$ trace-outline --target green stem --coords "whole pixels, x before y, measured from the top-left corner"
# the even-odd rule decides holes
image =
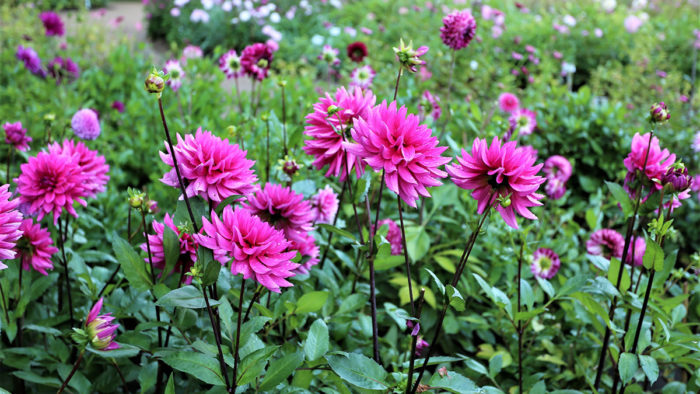
[[[65,389],[70,381],[77,370],[83,358],[83,357],[85,350],[82,350],[79,355],[72,369],[66,379],[61,386],[57,392],[57,394],[61,394]]]
[[[234,356],[233,380],[233,384],[231,392],[235,393],[237,385],[237,375],[239,360],[240,336],[241,327],[242,323],[242,308],[244,296],[245,286],[245,280],[241,280],[241,285],[239,302],[237,323],[236,338]]]

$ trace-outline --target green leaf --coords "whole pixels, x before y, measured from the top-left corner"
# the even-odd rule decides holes
[[[434,258],[434,260],[444,269],[449,272],[454,274],[456,272],[456,268],[454,262],[448,256],[442,255],[436,255],[432,257]]]
[[[521,278],[520,283],[521,289],[521,293],[522,301],[524,302],[528,309],[532,309],[534,302],[534,293],[532,288],[526,280]]]
[[[163,247],[166,265],[163,271],[163,274],[160,279],[162,281],[173,271],[180,255],[180,241],[178,236],[169,226],[165,225],[163,235]]]
[[[166,355],[162,360],[174,369],[188,374],[208,384],[221,386],[225,384],[221,375],[218,361],[212,356],[189,350],[187,351],[177,351]]]
[[[166,307],[179,307],[191,309],[198,309],[205,308],[206,304],[201,292],[191,284],[171,291],[156,301],[156,305]],[[221,302],[211,299],[209,301],[210,305],[217,305]]]
[[[200,229],[202,226],[202,217],[206,216],[208,219],[210,215],[204,201],[201,198],[193,197],[188,198],[193,215],[198,226]],[[175,213],[173,217],[173,222],[177,228],[181,224],[191,223],[189,213],[184,199],[177,201],[177,205]]]
[[[171,373],[166,384],[164,394],[175,394],[175,390],[173,373]]]
[[[664,253],[661,247],[653,239],[647,238],[646,242],[646,246],[645,253],[643,257],[643,264],[646,269],[654,269],[655,271],[659,271],[663,270],[664,260]]]
[[[622,353],[619,358],[618,368],[623,385],[624,384],[628,383],[634,376],[638,368],[638,363],[636,355],[631,353]]]
[[[405,228],[406,238],[406,244],[409,256],[413,262],[416,262],[423,258],[430,248],[431,243],[428,234],[423,226],[408,226]]]
[[[307,361],[314,361],[325,355],[329,349],[329,333],[327,325],[322,319],[317,319],[311,326],[303,348]]]
[[[326,230],[341,236],[349,239],[355,242],[357,242],[357,240],[354,235],[347,231],[331,225],[323,223],[319,223],[316,225],[320,228],[326,229]]]
[[[623,267],[621,267],[622,263],[618,258],[611,258],[607,276],[608,280],[617,288],[619,288],[620,292],[624,294],[629,288],[631,284],[629,273],[627,269]],[[618,275],[621,269],[622,273],[622,278],[618,284]]]
[[[628,194],[623,187],[616,183],[605,181],[605,183],[613,196],[622,208],[623,212],[625,216],[630,216],[633,212],[634,207],[633,203]]]
[[[537,281],[540,286],[545,293],[551,298],[553,297],[555,292],[553,287],[549,281],[545,279],[537,277]]]
[[[377,256],[374,263],[375,271],[380,271],[385,270],[396,267],[404,263],[404,255],[389,255],[391,254],[383,256]]]
[[[62,383],[61,381],[54,377],[46,377],[40,376],[30,371],[15,371],[11,374],[25,381],[39,384],[54,387],[60,387]]]
[[[428,384],[431,387],[444,389],[454,393],[461,394],[475,392],[479,389],[473,381],[453,371],[449,371],[444,377],[439,374],[434,374]]]
[[[490,358],[489,363],[489,375],[491,378],[495,378],[502,369],[503,360],[503,356],[500,354],[496,354]]]
[[[369,190],[372,178],[372,171],[366,171],[358,180],[355,187],[355,192],[354,196],[355,200],[355,204],[360,204],[366,197]]]
[[[297,302],[295,312],[301,314],[306,313],[315,312],[321,309],[325,303],[327,299],[329,293],[326,291],[315,291],[313,292],[307,293],[301,296]]]
[[[138,347],[129,344],[119,343],[120,348],[112,350],[100,350],[96,349],[89,345],[86,349],[90,352],[104,358],[126,358],[133,357],[139,354],[140,350]]]
[[[355,293],[345,298],[340,305],[337,314],[341,314],[351,312],[358,309],[362,308],[367,302],[369,298],[366,294]]]
[[[430,269],[426,268],[425,269],[428,273],[433,279],[438,289],[440,294],[443,295],[445,294],[445,287],[440,280]]]
[[[277,386],[288,378],[304,361],[304,353],[300,351],[296,351],[296,352],[288,354],[283,357],[272,362],[270,364],[259,388],[262,391],[272,390]]]
[[[238,385],[242,386],[251,382],[263,374],[266,365],[271,356],[279,349],[279,346],[268,346],[255,351],[246,356],[241,362],[239,370]]]
[[[482,115],[480,110],[478,106],[475,102],[476,101],[471,101],[470,106],[471,113],[477,123],[482,121]]]
[[[391,386],[385,382],[388,374],[382,367],[373,360],[355,352],[335,355],[328,355],[325,357],[333,371],[343,380],[353,385],[364,389],[377,390],[386,390]]]
[[[649,380],[650,384],[654,384],[654,382],[658,379],[659,373],[659,369],[658,365],[656,361],[652,356],[644,355],[639,355],[639,361],[644,372],[646,376]]]
[[[483,375],[488,375],[488,370],[482,364],[475,360],[471,358],[466,358],[465,361],[466,366],[476,372]]]
[[[146,271],[146,262],[140,258],[129,243],[120,237],[115,232],[113,235],[113,251],[130,285],[135,289],[141,291],[147,291],[153,284],[149,275]]]
[[[197,263],[203,267],[203,271],[201,279],[203,286],[208,286],[215,283],[218,279],[220,272],[222,266],[221,263],[213,258],[213,253],[210,249],[200,246],[197,251]]]
[[[448,285],[446,288],[447,296],[449,300],[449,305],[453,307],[457,311],[461,312],[465,310],[465,301],[461,294],[454,286]]]

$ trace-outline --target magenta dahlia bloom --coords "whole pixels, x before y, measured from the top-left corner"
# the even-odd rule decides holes
[[[556,178],[548,179],[548,180],[545,186],[545,191],[548,197],[553,200],[557,200],[564,196],[567,190],[565,182],[560,179]]]
[[[572,173],[572,167],[568,159],[559,155],[555,155],[548,158],[545,162],[543,167],[543,171],[547,179],[558,179],[563,182],[567,182],[570,177]]]
[[[269,46],[263,43],[256,43],[246,47],[241,54],[241,65],[244,72],[252,78],[262,81],[266,78],[273,58],[273,53]]]
[[[63,36],[65,33],[64,25],[59,15],[52,11],[48,11],[38,14],[44,26],[46,36]]]
[[[402,244],[403,240],[400,228],[392,219],[388,219],[379,220],[378,227],[381,227],[386,224],[388,227],[388,231],[386,237],[387,241],[390,243],[392,255],[401,255],[403,251],[403,246]]]
[[[553,250],[546,248],[538,248],[533,254],[533,260],[531,266],[530,266],[532,274],[536,277],[546,279],[550,279],[556,275],[560,267],[560,258]]]
[[[116,331],[120,325],[112,323],[115,318],[110,313],[99,315],[103,304],[103,298],[100,298],[90,311],[87,317],[85,325],[86,329],[91,345],[97,349],[106,351],[120,348],[119,344],[114,341],[116,337]]]
[[[21,225],[22,221],[22,215],[17,209],[20,201],[16,199],[11,199],[12,195],[9,191],[9,185],[2,185],[0,188],[0,261],[12,259],[16,256],[15,248],[17,241],[22,235]],[[8,268],[4,264],[0,263],[0,269]]]
[[[592,255],[599,255],[609,259],[613,257],[620,259],[622,257],[625,241],[622,235],[616,231],[611,229],[602,229],[594,232],[586,243],[587,252]]]
[[[312,138],[305,141],[304,152],[315,157],[313,164],[315,168],[321,170],[325,165],[329,166],[325,176],[339,176],[341,181],[345,180],[346,175],[352,172],[354,165],[356,175],[358,179],[364,172],[364,163],[349,151],[345,160],[346,150],[342,145],[344,137],[337,132],[342,131],[347,135],[347,130],[356,118],[366,118],[375,103],[376,98],[370,90],[364,94],[360,88],[355,88],[351,93],[341,86],[332,97],[328,92],[313,107],[314,111],[306,116],[307,125],[304,133]],[[346,165],[342,164],[347,159]]]
[[[520,107],[519,99],[514,94],[505,92],[501,94],[498,98],[498,102],[500,110],[505,112],[510,113],[517,111]]]
[[[308,274],[313,266],[317,265],[319,261],[319,248],[315,243],[315,239],[310,233],[306,233],[303,242],[299,243],[292,242],[292,249],[297,249],[302,257],[299,267],[293,272],[296,274]]]
[[[255,162],[246,158],[247,151],[241,150],[237,144],[231,145],[227,139],[223,139],[199,128],[194,135],[188,133],[184,139],[178,134],[177,138],[178,142],[174,148],[183,178],[189,181],[186,191],[188,197],[199,195],[205,198],[218,203],[233,195],[247,195],[253,192],[257,178],[252,168]],[[174,187],[180,187],[172,158],[166,143],[166,153],[160,151],[161,161],[173,168],[160,180],[165,184]]]
[[[232,274],[243,274],[244,279],[252,278],[259,283],[274,292],[280,292],[280,288],[293,286],[285,279],[293,276],[299,265],[290,261],[296,256],[296,251],[290,250],[290,243],[284,237],[283,232],[274,228],[246,209],[239,206],[235,208],[235,212],[230,205],[224,208],[221,218],[213,211],[211,221],[204,217],[202,227],[204,234],[194,236],[196,241],[202,246],[213,250],[215,258],[224,265],[230,261]]]
[[[343,143],[349,153],[361,158],[376,171],[384,170],[386,184],[389,189],[399,195],[408,205],[415,207],[419,196],[430,197],[426,187],[442,185],[438,180],[448,175],[438,168],[449,162],[451,158],[440,156],[447,148],[438,146],[438,139],[431,135],[431,129],[424,125],[420,125],[418,116],[408,113],[404,106],[397,108],[396,102],[388,104],[384,100],[381,104],[371,110],[366,118],[355,119],[351,134],[356,143]]]
[[[152,225],[155,235],[149,234],[148,237],[149,245],[144,243],[139,246],[144,251],[148,252],[148,247],[150,245],[152,263],[154,267],[162,271],[166,265],[164,247],[164,239],[165,225],[173,230],[179,239],[179,248],[180,252],[178,260],[172,272],[164,273],[168,275],[179,272],[183,269],[182,265],[187,273],[197,260],[197,250],[198,246],[192,235],[180,230],[174,223],[171,217],[166,212],[163,223],[153,220]],[[192,282],[192,276],[184,276],[183,281],[188,284]],[[149,258],[145,257],[145,262],[149,263]]]
[[[527,208],[542,205],[538,200],[543,199],[543,195],[536,193],[539,187],[546,179],[537,175],[543,164],[535,165],[536,157],[523,147],[518,147],[516,141],[510,141],[503,144],[498,137],[493,137],[490,147],[485,139],[478,138],[474,141],[471,154],[462,149],[462,156],[457,156],[457,162],[445,167],[456,185],[464,189],[474,189],[471,196],[478,201],[478,213],[482,214],[489,205],[494,206],[506,223],[513,228],[518,229],[515,213],[534,221],[538,218]],[[510,204],[497,204],[498,196],[510,199]]]
[[[51,256],[59,251],[54,245],[50,234],[48,230],[41,228],[40,223],[34,223],[32,219],[26,219],[21,222],[20,229],[23,233],[17,245],[16,251],[21,260],[23,269],[28,271],[31,267],[36,271],[44,275],[48,275],[47,270],[53,270],[53,264],[51,260]]]
[[[329,185],[326,185],[325,188],[321,189],[310,199],[311,209],[314,217],[313,222],[331,224],[333,221],[338,210],[339,203],[337,195]]]
[[[21,174],[15,181],[18,185],[17,190],[21,203],[26,204],[28,213],[37,215],[40,221],[44,216],[53,215],[55,226],[64,209],[74,217],[79,217],[73,207],[74,201],[86,207],[86,201],[82,198],[86,196],[85,182],[86,178],[78,163],[70,155],[45,152],[39,152],[37,156],[29,158],[28,162],[20,166]]]
[[[23,128],[21,122],[9,123],[10,122],[3,124],[3,128],[5,132],[5,143],[12,145],[16,149],[20,151],[25,151],[29,150],[29,144],[33,139],[25,134],[27,134],[27,130]]]
[[[120,113],[123,113],[125,109],[125,107],[124,103],[118,100],[115,100],[110,107],[116,110]]]
[[[163,70],[165,73],[169,75],[169,79],[167,80],[166,84],[171,87],[174,92],[175,92],[181,87],[185,74],[183,69],[178,60],[174,59],[169,59],[165,64]]]
[[[426,90],[423,94],[421,102],[419,104],[419,112],[422,118],[429,116],[436,120],[440,118],[441,114],[441,107],[439,103],[440,99]]]
[[[458,50],[467,47],[475,35],[477,25],[475,20],[471,13],[467,10],[455,11],[443,18],[443,25],[440,29],[440,36],[444,44],[454,50]]]
[[[288,187],[276,184],[267,183],[264,187],[248,197],[244,205],[251,213],[256,215],[276,228],[283,231],[286,239],[292,242],[298,243],[302,242],[305,234],[313,230],[314,213],[309,202],[304,200],[303,195],[295,192]]]
[[[536,114],[534,112],[524,108],[519,108],[511,113],[509,120],[510,128],[509,132],[512,136],[512,134],[517,131],[519,136],[525,136],[530,134],[534,131],[537,126],[536,118]]]
[[[67,155],[77,164],[81,172],[83,179],[82,185],[84,197],[93,198],[98,194],[106,190],[106,185],[109,179],[108,173],[109,169],[104,156],[98,154],[98,152],[88,149],[86,145],[79,140],[77,143],[72,140],[65,140],[61,146],[56,141],[48,147],[49,154],[58,155]]]
[[[349,86],[351,90],[355,87],[359,87],[359,88],[364,90],[369,88],[372,83],[376,73],[370,65],[366,65],[353,69],[350,76],[351,80]]]
[[[89,140],[94,140],[101,134],[101,128],[97,114],[93,109],[85,108],[76,112],[72,118],[71,122],[71,126],[77,136],[82,139]]]
[[[632,173],[641,172],[644,167],[645,157],[647,154],[647,147],[649,146],[649,151],[646,164],[645,175],[652,180],[660,180],[666,173],[669,167],[675,162],[676,156],[672,154],[666,149],[661,150],[658,138],[654,137],[651,141],[651,145],[649,145],[650,133],[640,136],[639,133],[635,133],[631,146],[631,151],[624,160],[625,167]],[[661,185],[657,183],[655,188],[660,189]]]
[[[43,78],[46,76],[46,71],[42,67],[42,62],[35,50],[27,46],[26,48],[21,45],[19,45],[17,49],[16,54],[17,59],[22,61],[27,69],[33,74]]]
[[[219,62],[219,67],[222,72],[226,75],[227,79],[237,78],[243,75],[243,71],[241,61],[241,56],[240,58],[235,50],[229,50],[220,57]]]
[[[48,70],[51,76],[56,80],[57,84],[64,80],[68,80],[77,79],[80,74],[80,70],[78,66],[71,58],[67,57],[55,57],[48,65]]]
[[[639,236],[634,236],[628,248],[628,251],[626,259],[626,264],[634,264],[634,266],[639,266],[643,265],[643,257],[645,253],[646,249],[646,243],[644,238]]]

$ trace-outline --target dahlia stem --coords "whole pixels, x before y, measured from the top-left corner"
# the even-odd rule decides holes
[[[130,243],[131,239],[131,214],[132,208],[130,204],[128,209],[127,224],[127,234],[128,240]]]
[[[200,286],[205,302],[206,307],[207,311],[214,335],[218,353],[218,359],[220,367],[220,371],[225,381],[225,385],[227,389],[227,391],[232,393],[235,392],[235,388],[231,392],[231,386],[226,370],[226,366],[224,361],[223,352],[221,346],[221,342],[220,335],[218,331],[210,304],[208,296],[206,290],[203,286]],[[235,375],[234,376],[234,385],[235,383]]]
[[[62,260],[64,268],[64,279],[66,284],[68,303],[70,318],[70,322],[72,326],[74,321],[72,302],[71,287],[68,270],[67,261],[65,253],[64,242],[65,244],[64,232],[62,224],[62,220],[59,216],[58,223],[59,237],[58,235],[59,246],[62,256]]]
[[[456,271],[451,283],[454,288],[456,286],[467,263],[471,252],[481,229],[488,216],[491,209],[491,204],[489,204],[479,220],[476,230],[471,234],[468,240]],[[416,381],[411,391],[412,394],[416,393],[421,380],[426,369],[439,337],[449,304],[449,302],[444,302],[440,317],[437,323],[435,333],[432,340],[429,345],[427,354]],[[488,199],[491,199],[497,195],[494,195]]]
[[[163,109],[162,98],[158,97],[158,101],[161,118],[169,149],[171,155],[178,180],[190,219],[191,219],[194,231],[198,234],[199,229],[194,216],[186,191],[185,185],[180,172],[179,166],[174,148],[167,124]]]
[[[236,77],[234,78],[235,84],[235,91],[237,98],[238,106],[240,114],[241,113],[243,112],[243,108],[241,99],[240,90],[239,84],[238,77]]]
[[[144,230],[144,235],[147,247],[147,252],[149,261],[150,269],[150,274],[152,282],[155,286],[156,283],[154,271],[154,267],[152,259],[152,254],[150,246],[149,235],[145,215],[146,217],[144,209],[140,209],[142,218],[142,223]],[[156,317],[158,322],[160,322],[160,312],[159,308],[155,303],[155,296],[152,292],[151,294],[154,300],[154,306]],[[163,341],[161,327],[157,327],[158,339],[159,347],[162,347]]]
[[[21,297],[22,283],[23,271],[24,271],[22,266],[21,264],[19,265],[18,280],[17,300],[17,303],[19,303]]]
[[[9,149],[7,164],[6,173],[6,184],[10,184],[11,177],[10,173],[11,169],[11,165],[13,161],[14,155],[14,148],[11,144],[8,149]]]
[[[2,303],[5,316],[6,320],[6,322],[9,326],[9,314],[7,306],[7,303],[3,287],[1,281],[0,282],[0,298],[2,299]]]
[[[334,233],[329,231],[327,242],[321,259],[319,265],[322,269],[323,268],[331,243]],[[343,198],[347,187],[346,183],[342,182],[341,191],[339,195],[339,204],[342,204]],[[341,209],[340,208],[336,212],[332,225],[335,226]]]
[[[410,355],[408,375],[408,381],[406,387],[406,394],[411,389],[414,367],[418,335],[411,335],[411,340]],[[424,301],[425,288],[421,288],[419,295],[418,302],[418,307],[415,318],[416,318],[416,322],[413,324],[419,324],[421,314]]]
[[[400,196],[397,193],[397,200],[401,231],[402,236],[403,252],[404,256],[406,273],[407,277],[409,293],[409,297],[411,309],[411,315],[415,317],[415,309],[413,296],[411,275],[409,259],[407,249],[405,230],[404,222],[403,220],[402,205]]]
[[[393,100],[394,101],[396,101],[399,87],[399,83],[402,75],[402,66],[400,63],[397,76],[394,93]]]
[[[522,355],[522,336],[523,332],[522,325],[522,319],[519,319],[517,327],[518,333],[518,380],[519,394],[523,393]],[[518,260],[517,285],[517,312],[520,313],[521,309],[521,281],[522,265],[525,240],[521,244],[520,252]]]
[[[615,286],[617,290],[619,290],[625,263],[628,253],[630,243],[634,230],[636,219],[640,205],[642,187],[641,181],[635,190],[636,196],[635,206],[633,215],[628,218],[628,223],[622,257]],[[599,358],[599,362],[593,388],[597,391],[600,385],[603,371],[605,365],[606,355],[609,344],[611,333],[610,327],[606,324],[604,337]],[[650,147],[654,136],[654,128],[651,129],[649,140],[641,173],[645,175],[649,154]],[[608,317],[612,321],[614,317],[618,297],[614,296],[610,305]]]
[[[380,360],[378,338],[378,329],[377,318],[375,269],[373,252],[374,240],[376,233],[381,205],[381,192],[383,188],[385,175],[385,171],[383,169],[379,190],[379,196],[376,209],[374,227],[372,222],[371,215],[370,201],[369,196],[365,196],[366,211],[367,215],[369,233],[368,258],[370,278],[370,297],[372,321],[374,359],[378,364]],[[353,280],[353,292],[354,292],[357,276],[354,282]]]
[[[283,84],[281,85],[282,95],[282,115],[283,137],[283,145],[285,157],[288,153],[287,141],[286,120],[286,106],[285,85]]]
[[[72,369],[64,382],[57,392],[57,394],[61,394],[65,389],[70,381],[77,370],[82,361],[85,350],[82,350],[79,355]]]
[[[234,356],[233,381],[233,385],[231,391],[233,393],[235,393],[237,384],[237,373],[239,361],[239,353],[240,335],[242,320],[242,308],[244,296],[245,284],[245,280],[242,279],[241,284],[239,303],[238,311],[237,326],[235,347]]]
[[[243,319],[244,323],[248,318],[252,309],[253,305],[255,304],[262,292],[263,288],[262,286],[258,286],[249,305],[247,309],[244,317]]]
[[[270,183],[270,130],[269,117],[266,121],[266,167],[265,165],[266,173],[266,181]]]
[[[263,81],[260,81],[258,89],[258,93],[257,93],[255,101],[255,105],[253,113],[253,116],[256,116],[259,105],[262,92],[262,89]]]
[[[252,80],[252,85],[250,95],[250,108],[251,114],[253,111],[253,106],[255,97],[255,93],[256,89],[257,81],[254,77]]]

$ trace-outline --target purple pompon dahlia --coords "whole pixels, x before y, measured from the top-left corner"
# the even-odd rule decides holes
[[[109,313],[101,315],[99,314],[103,304],[103,298],[100,298],[90,311],[85,323],[87,335],[88,335],[91,345],[97,349],[107,351],[117,349],[121,346],[114,341],[116,337],[116,331],[120,325],[112,323],[115,318]]]
[[[190,182],[185,191],[188,197],[199,195],[207,199],[218,203],[233,195],[247,195],[253,192],[257,178],[252,168],[255,162],[246,158],[247,151],[241,150],[237,144],[231,145],[227,139],[223,139],[199,128],[194,135],[186,134],[184,140],[178,133],[177,138],[178,143],[174,148],[183,178]],[[162,162],[173,168],[160,180],[165,184],[174,187],[179,187],[173,160],[166,142],[166,152],[160,152]]]
[[[536,277],[544,279],[550,279],[556,275],[560,267],[560,258],[553,250],[546,248],[538,248],[533,254],[533,260],[531,266],[530,266],[532,274]]]
[[[54,266],[51,260],[52,255],[58,252],[58,248],[54,247],[52,239],[49,231],[41,227],[39,223],[34,223],[33,219],[29,218],[22,221],[20,229],[23,233],[17,245],[16,251],[21,260],[23,269],[28,271],[31,268],[44,275],[48,275],[47,270],[53,270]]]
[[[244,279],[252,278],[271,291],[279,293],[281,288],[293,286],[285,279],[293,276],[299,265],[290,261],[296,256],[296,251],[289,250],[290,244],[284,237],[283,232],[276,229],[253,214],[246,208],[236,207],[235,212],[230,205],[225,207],[220,218],[214,211],[211,215],[211,223],[207,218],[203,218],[203,234],[194,236],[197,242],[202,246],[213,250],[215,258],[224,265],[231,261],[231,271],[233,275],[242,274]]]
[[[477,25],[475,20],[471,13],[467,10],[461,11],[454,11],[443,18],[443,25],[440,29],[440,36],[444,44],[454,50],[459,50],[467,47],[475,35]]]
[[[598,255],[609,259],[613,257],[620,259],[622,257],[625,241],[622,235],[616,231],[611,229],[602,229],[594,232],[586,243],[587,252],[592,255]]]
[[[407,113],[406,107],[397,108],[396,101],[389,104],[385,101],[372,109],[367,117],[356,119],[351,134],[356,143],[344,142],[347,151],[363,160],[376,171],[384,170],[386,186],[410,206],[415,207],[419,196],[431,197],[426,188],[442,185],[438,179],[448,175],[438,168],[449,162],[451,158],[440,156],[448,147],[439,147],[437,138],[433,136],[430,128],[419,124],[419,116]]]
[[[71,122],[71,126],[77,136],[82,139],[89,140],[94,140],[101,134],[101,129],[97,113],[93,110],[89,108],[85,108],[76,112],[73,116]]]
[[[21,122],[9,123],[10,122],[3,124],[3,128],[5,132],[5,143],[12,145],[16,149],[20,151],[25,151],[29,150],[29,143],[32,142],[32,138],[27,135],[27,130],[23,128]]]

